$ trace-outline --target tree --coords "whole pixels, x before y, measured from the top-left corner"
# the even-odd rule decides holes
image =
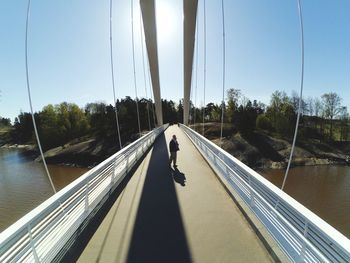
[[[32,141],[34,137],[34,130],[33,126],[32,117],[30,113],[19,112],[21,113],[15,118],[14,125],[14,129],[11,133],[11,136],[16,143],[26,143]],[[36,117],[38,117],[37,115],[36,113]]]
[[[216,104],[212,103],[208,103],[205,108],[205,116],[207,116],[208,117],[210,121],[220,121],[221,119],[221,108]]]
[[[238,106],[238,102],[241,96],[241,94],[240,90],[231,88],[232,89],[227,90],[227,117],[230,123],[231,121],[232,123],[234,112],[237,110]]]
[[[266,115],[271,121],[272,127],[279,133],[285,135],[289,135],[293,130],[294,122],[295,124],[296,114],[293,105],[290,99],[285,92],[275,91],[271,96],[270,104],[266,110]]]
[[[169,101],[165,99],[164,101],[162,98],[162,104],[163,118],[163,122],[166,123],[173,123],[177,121],[177,113],[175,105],[175,104],[176,103],[171,100],[169,100]]]
[[[177,106],[177,121],[181,123],[183,123],[183,99],[181,99],[180,101],[179,99],[179,104]]]
[[[270,120],[263,114],[262,114],[258,116],[256,120],[256,127],[260,129],[266,130],[270,130],[272,127]]]
[[[322,98],[323,105],[325,117],[330,120],[330,139],[334,138],[333,137],[333,119],[337,116],[341,109],[340,105],[341,99],[338,94],[331,92],[329,93],[323,94],[321,98]]]
[[[257,111],[253,106],[250,100],[249,102],[249,99],[245,105],[240,105],[236,111],[233,117],[233,123],[239,132],[243,135],[250,135],[254,130],[256,125]]]
[[[8,118],[2,118],[0,115],[0,127],[3,126],[10,126],[11,124],[11,120]]]
[[[297,112],[298,112],[299,104],[299,98],[300,98],[298,93],[297,92],[293,90],[292,93],[290,100],[290,101],[293,106],[294,111]],[[301,105],[301,114],[304,115],[308,112],[308,106],[306,102],[302,98]]]
[[[306,101],[308,115],[311,116],[315,115],[314,114],[314,99],[312,97],[308,97]]]
[[[341,107],[339,115],[340,115],[340,139],[341,141],[345,141],[348,139],[349,133],[349,125],[348,127],[349,119],[349,114],[347,110],[347,107],[343,106],[344,107]]]

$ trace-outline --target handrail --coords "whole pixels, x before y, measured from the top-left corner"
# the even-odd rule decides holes
[[[200,152],[224,182],[228,188],[238,194],[276,240],[280,247],[293,262],[350,262],[350,240],[343,235],[315,214],[250,168],[204,137],[185,125],[181,125],[181,127]]]
[[[149,148],[160,134],[164,132],[168,125],[163,125],[148,133],[99,164],[93,168],[38,206],[2,232],[0,235],[0,262],[16,262],[20,261],[39,262],[51,262],[88,216],[107,195],[116,188],[126,175]]]

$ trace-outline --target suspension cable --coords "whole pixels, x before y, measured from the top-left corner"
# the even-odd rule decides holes
[[[54,193],[56,193],[56,189],[53,183],[47,166],[43,152],[40,141],[38,133],[35,119],[33,111],[31,95],[30,84],[29,77],[28,56],[28,34],[29,20],[30,8],[31,0],[28,0],[26,21],[25,42],[25,57],[26,77],[26,82],[27,86],[28,96],[30,107],[33,125],[34,126],[34,130],[36,137],[39,149],[41,156],[46,172],[48,178]]]
[[[298,108],[297,119],[295,129],[292,146],[288,163],[283,182],[281,187],[281,191],[284,188],[288,174],[295,146],[298,129],[300,117],[302,100],[303,89],[304,75],[304,32],[303,25],[302,8],[300,0],[297,0],[298,10],[300,28],[301,40],[300,38],[301,44],[301,75],[300,90],[299,103]]]
[[[205,0],[203,0],[204,19],[204,73],[203,71],[204,75],[203,86],[204,96],[203,111],[203,115],[202,134],[204,137],[204,132],[205,114],[205,104],[206,86],[206,9]]]
[[[114,70],[113,51],[113,39],[112,30],[113,32],[112,23],[112,11],[113,7],[112,4],[113,0],[110,0],[110,28],[109,26],[110,32],[110,57],[111,73],[112,83],[113,93],[114,105],[116,122],[117,130],[117,136],[119,140],[119,145],[121,150],[122,148],[122,144],[121,140],[119,122],[118,113],[116,99],[115,85]]]
[[[141,41],[141,46],[142,56],[143,68],[144,82],[145,92],[147,100],[147,113],[148,119],[149,129],[151,132],[151,126],[149,110],[149,104],[147,92],[146,81],[145,65],[144,56],[144,51],[143,30],[143,25],[142,14],[140,11],[140,23]]]
[[[137,91],[136,74],[135,56],[135,52],[134,35],[134,15],[133,8],[134,10],[133,0],[131,0],[131,24],[132,42],[132,52],[133,66],[134,84],[136,99],[136,103],[137,117],[138,123],[139,135],[141,136],[140,118],[139,116],[138,97]]]
[[[199,40],[198,36],[199,34],[199,30],[198,21],[196,24],[196,76],[195,93],[194,111],[194,130],[196,130],[196,113],[197,97],[198,79],[198,44]]]
[[[220,142],[220,146],[222,149],[222,141],[223,131],[224,113],[224,108],[225,90],[225,83],[226,65],[226,56],[225,37],[225,25],[224,6],[224,0],[222,0],[222,24],[223,42],[223,70],[222,95],[222,102],[221,123]]]
[[[190,126],[192,122],[193,125],[193,119],[191,114],[192,110],[191,105],[193,98],[193,84],[194,86],[193,74],[191,77],[191,83],[190,96],[189,111],[189,118],[188,125]],[[192,63],[192,74],[194,70],[194,65]]]

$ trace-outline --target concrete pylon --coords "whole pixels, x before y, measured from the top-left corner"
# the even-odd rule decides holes
[[[150,69],[152,84],[156,110],[157,122],[159,126],[163,124],[163,120],[161,98],[160,86],[159,75],[159,71],[157,41],[156,18],[155,8],[155,4],[154,0],[140,0],[140,3],[145,35],[146,46],[147,50]]]
[[[184,24],[184,102],[183,106],[184,110],[183,112],[184,124],[187,125],[189,120],[190,100],[192,74],[193,56],[194,52],[195,36],[196,26],[197,12],[198,0],[183,0]]]

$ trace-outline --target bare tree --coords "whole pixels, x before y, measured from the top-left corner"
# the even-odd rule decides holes
[[[342,106],[339,113],[340,121],[341,125],[340,130],[340,140],[342,141],[346,141],[348,138],[349,132],[349,128],[348,124],[349,120],[349,114],[346,106]]]
[[[230,122],[232,122],[232,119],[235,111],[237,110],[238,106],[238,102],[240,98],[241,94],[240,90],[231,88],[232,89],[227,90],[227,116]]]
[[[313,116],[314,114],[314,99],[312,97],[308,97],[306,101],[308,112],[309,116]]]
[[[294,89],[290,98],[290,100],[294,110],[297,114],[298,111],[299,105],[299,95]],[[308,112],[307,104],[302,98],[301,105],[301,114],[304,115]]]
[[[323,111],[322,107],[322,103],[320,99],[319,98],[315,98],[314,103],[314,110],[316,118],[315,124],[316,128],[317,128],[319,117],[321,116]]]
[[[322,103],[319,98],[316,98],[314,101],[314,107],[315,115],[316,117],[320,117],[320,116],[322,112]]]
[[[325,117],[330,120],[330,137],[332,140],[333,136],[333,120],[339,113],[341,109],[340,105],[341,99],[338,94],[334,93],[335,92],[331,92],[329,93],[323,94],[321,98],[322,98],[324,110]]]

